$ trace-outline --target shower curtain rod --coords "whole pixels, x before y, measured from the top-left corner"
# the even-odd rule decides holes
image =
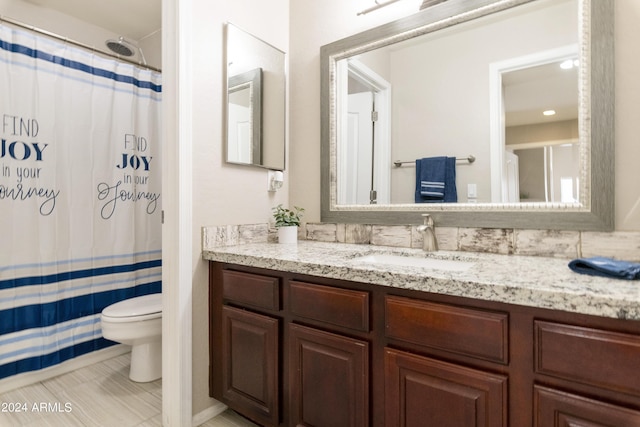
[[[68,38],[46,30],[0,15],[0,23],[6,23],[41,34],[75,46],[80,47],[105,56],[117,59],[124,62],[157,72],[161,72],[161,69],[130,60],[114,54],[107,52],[77,41]]]

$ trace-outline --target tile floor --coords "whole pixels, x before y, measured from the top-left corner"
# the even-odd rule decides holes
[[[161,380],[149,383],[135,383],[128,379],[130,353],[123,355],[32,385],[10,391],[0,396],[0,426],[63,427],[154,427],[162,425],[161,419],[162,391]],[[255,425],[232,411],[228,410],[199,427],[251,427]]]

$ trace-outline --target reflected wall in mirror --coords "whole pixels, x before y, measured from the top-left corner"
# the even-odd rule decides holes
[[[567,0],[447,1],[408,17],[322,47],[322,132],[323,154],[322,221],[390,223],[418,223],[422,212],[431,212],[440,225],[565,229],[611,229],[613,225],[613,22],[611,1]],[[439,158],[456,157],[455,166],[448,166],[455,176],[455,186],[450,186],[458,203],[444,203],[443,197],[419,197],[423,182],[444,182]],[[423,166],[416,168],[418,158]]]
[[[226,124],[226,161],[231,163],[258,166],[283,171],[285,163],[285,59],[285,53],[231,24],[227,22],[226,27],[227,93]]]

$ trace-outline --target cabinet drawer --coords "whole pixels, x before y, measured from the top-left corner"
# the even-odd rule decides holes
[[[638,362],[640,358],[640,336],[603,330],[541,321],[535,321],[535,369],[537,373],[548,375],[616,391],[640,395],[640,383],[638,379]]]
[[[504,364],[508,364],[508,314],[504,313],[448,305],[401,297],[389,296],[385,299],[386,331],[387,337],[477,358]]]
[[[622,426],[635,426],[640,425],[640,412],[634,410],[569,393],[536,385],[534,389],[534,427],[588,426],[593,427]]]
[[[342,289],[338,288],[295,281],[291,281],[289,297],[291,313],[297,316],[330,324],[365,332],[369,331],[369,292]]]
[[[229,270],[224,270],[222,274],[223,276],[223,298],[227,300],[239,303],[272,310],[280,310],[280,286],[278,278]]]

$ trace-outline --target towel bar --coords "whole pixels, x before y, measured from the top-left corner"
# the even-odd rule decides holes
[[[415,165],[415,161],[394,161],[393,163],[396,167],[400,167],[404,164],[411,164]],[[469,157],[460,158],[456,158],[456,160],[464,160],[468,162],[468,163],[472,163],[476,160],[475,156],[471,155],[467,156]]]

